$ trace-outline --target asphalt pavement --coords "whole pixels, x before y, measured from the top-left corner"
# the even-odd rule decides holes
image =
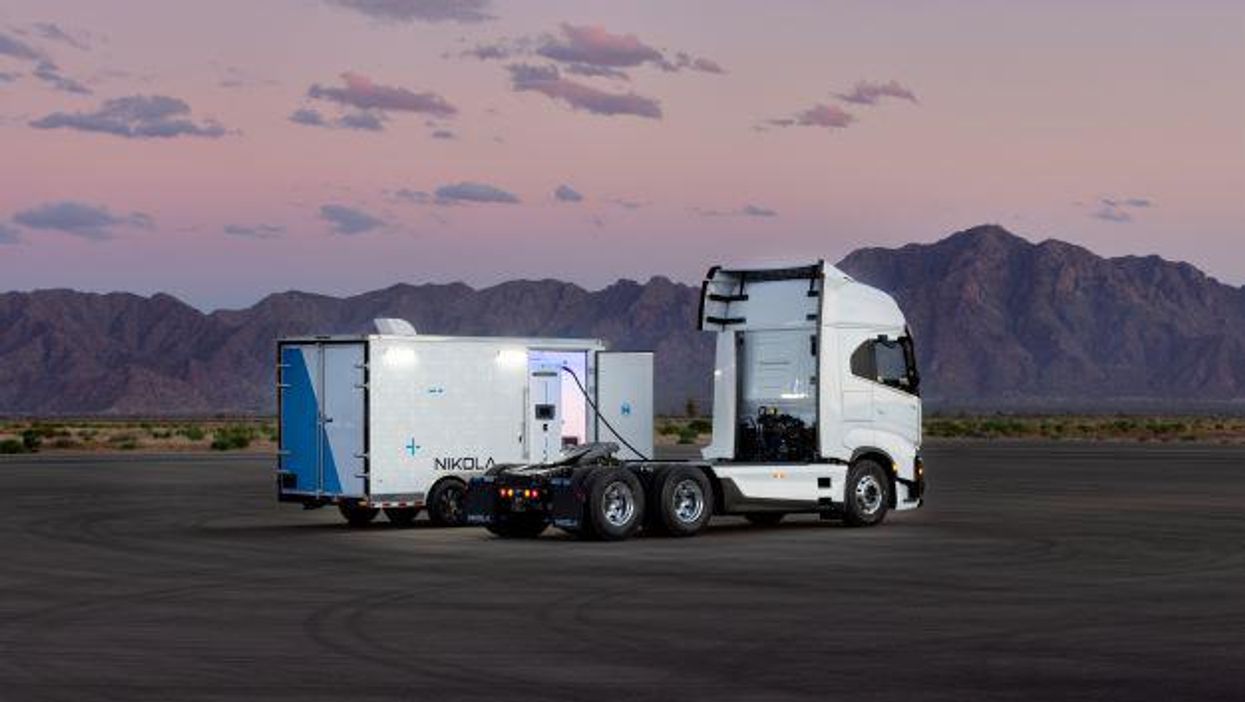
[[[553,532],[533,542],[500,541],[480,529],[391,528],[381,520],[367,529],[349,529],[332,510],[307,511],[274,502],[269,460],[243,456],[43,456],[0,459],[0,700],[700,700],[1245,699],[1245,450],[1237,448],[964,444],[928,448],[929,503],[868,530],[803,517],[766,529],[723,518],[696,539],[640,538],[620,543],[577,542]]]

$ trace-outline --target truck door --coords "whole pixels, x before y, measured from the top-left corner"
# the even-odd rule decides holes
[[[561,371],[557,365],[536,365],[529,370],[528,407],[528,460],[535,463],[544,463],[555,459],[561,454],[562,444]]]
[[[278,383],[280,439],[278,468],[282,477],[281,492],[300,495],[330,497],[365,497],[365,364],[365,345],[361,342],[331,343],[308,342],[281,344]]]
[[[595,419],[597,441],[619,443],[620,450],[618,457],[625,459],[653,458],[653,352],[598,352],[595,359],[597,406],[599,414]]]

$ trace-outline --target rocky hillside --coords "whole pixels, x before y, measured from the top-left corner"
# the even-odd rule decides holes
[[[60,290],[0,294],[0,414],[138,414],[268,412],[272,410],[273,342],[278,336],[312,333],[353,333],[368,330],[373,317],[405,317],[424,333],[598,337],[620,350],[656,350],[659,410],[680,412],[688,397],[709,405],[712,336],[695,331],[698,288],[655,277],[644,284],[623,280],[597,292],[555,280],[515,281],[477,290],[465,285],[398,285],[345,299],[292,291],[269,296],[248,309],[203,313],[167,295],[91,294]],[[962,231],[934,244],[856,251],[838,264],[851,275],[894,293],[910,317],[923,365],[927,401],[941,408],[1096,408],[1205,405],[1245,399],[1245,290],[1220,284],[1189,265],[1150,257],[1101,258],[1082,248],[1055,240],[1034,244],[992,225]]]

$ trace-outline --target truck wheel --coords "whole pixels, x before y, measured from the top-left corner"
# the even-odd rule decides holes
[[[753,525],[760,527],[773,527],[780,523],[787,514],[780,512],[758,512],[756,513],[748,513],[744,515],[745,519]]]
[[[384,511],[386,517],[391,524],[396,527],[408,527],[412,526],[419,512],[419,508],[385,508]]]
[[[434,525],[444,527],[458,527],[466,524],[466,513],[465,506],[466,486],[462,481],[454,478],[447,478],[435,484],[428,496],[427,507],[430,520]]]
[[[367,525],[378,515],[380,510],[376,508],[361,507],[355,504],[345,503],[338,503],[339,511],[351,527],[362,527]]]
[[[589,527],[584,533],[603,540],[623,540],[633,535],[643,522],[645,506],[644,494],[640,482],[629,470],[613,467],[599,469],[591,480],[588,494],[586,522]]]
[[[872,526],[882,522],[886,515],[889,505],[889,481],[883,468],[876,461],[864,459],[853,465],[848,474],[845,492],[844,521],[851,526]]]
[[[682,466],[675,466],[664,472],[657,487],[658,500],[651,508],[660,530],[672,536],[681,537],[693,536],[703,529],[712,515],[713,496],[712,487],[707,477],[702,471]]]
[[[548,522],[543,516],[534,514],[504,516],[486,527],[488,531],[502,538],[519,539],[526,539],[535,538],[545,531],[548,526]]]

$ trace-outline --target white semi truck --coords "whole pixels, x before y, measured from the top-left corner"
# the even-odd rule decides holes
[[[621,540],[644,528],[684,537],[700,532],[713,514],[743,515],[755,523],[773,524],[789,513],[813,513],[859,526],[878,525],[889,511],[920,507],[926,482],[921,457],[921,403],[912,337],[896,301],[884,292],[858,282],[820,261],[811,265],[777,268],[711,268],[701,291],[700,328],[717,334],[714,375],[713,438],[699,461],[661,461],[617,454],[618,446],[631,443],[625,432],[615,432],[617,443],[585,444],[565,453],[558,461],[494,467],[470,481],[467,498],[468,520],[504,537],[534,537],[551,525],[590,538]]]
[[[278,448],[277,499],[313,508],[334,504],[351,525],[367,524],[383,509],[390,522],[407,526],[424,507],[435,525],[462,525],[465,521],[463,501],[468,479],[500,463],[549,463],[567,447],[597,441],[604,421],[622,435],[636,450],[623,458],[638,458],[652,451],[652,353],[643,352],[608,352],[599,340],[433,336],[418,334],[406,321],[377,319],[378,333],[354,336],[316,336],[281,339],[277,347]]]

